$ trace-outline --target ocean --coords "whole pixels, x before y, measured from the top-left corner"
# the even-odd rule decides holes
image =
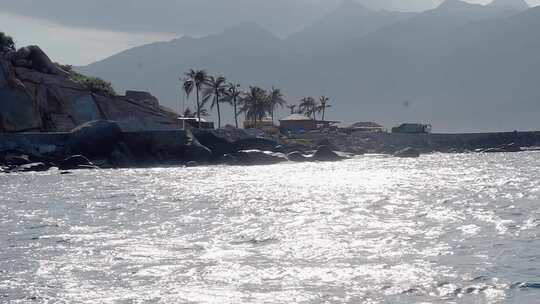
[[[270,166],[211,166],[205,167],[78,171],[66,175],[54,170],[40,173],[0,174],[0,303],[339,303],[540,303],[540,152],[525,152],[510,154],[433,154],[414,159],[401,159],[378,155],[368,155],[334,163],[288,163]]]

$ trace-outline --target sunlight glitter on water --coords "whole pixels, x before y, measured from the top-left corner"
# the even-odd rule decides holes
[[[71,175],[51,173],[0,175],[1,210],[0,243],[5,250],[0,255],[0,301],[58,303],[427,303],[435,302],[468,303],[533,303],[540,293],[534,284],[540,282],[540,237],[540,207],[537,202],[540,185],[540,153],[503,155],[427,155],[419,159],[405,160],[379,156],[365,156],[337,163],[284,164],[274,166],[174,168],[139,170],[81,171]]]

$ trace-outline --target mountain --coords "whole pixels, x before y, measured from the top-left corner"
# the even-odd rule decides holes
[[[367,34],[383,27],[409,18],[415,15],[415,13],[406,13],[386,11],[375,11],[353,0],[344,0],[339,7],[329,14],[317,20],[312,24],[301,30],[289,36],[285,41],[294,47],[303,48],[310,51],[314,48],[319,48],[327,46],[333,47],[337,44],[341,44],[350,40],[358,39]]]
[[[282,88],[290,101],[294,102],[307,95],[330,95],[334,106],[327,114],[330,119],[338,119],[345,122],[377,121],[389,127],[402,121],[419,121],[433,123],[435,131],[475,131],[529,129],[539,129],[540,91],[536,81],[540,78],[540,35],[535,29],[540,27],[540,7],[524,10],[493,5],[475,5],[455,0],[448,0],[436,8],[417,14],[367,30],[359,26],[346,27],[338,22],[339,18],[355,20],[345,14],[354,10],[337,10],[318,23],[284,40],[277,38],[256,24],[243,24],[219,34],[202,38],[181,38],[173,41],[153,44],[129,50],[78,70],[110,80],[119,88],[149,90],[159,97],[163,104],[177,108],[182,102],[178,79],[188,68],[201,68],[221,73],[245,86],[253,84],[269,87],[274,86]],[[359,15],[368,14],[372,20],[380,20],[381,12],[364,9],[360,6],[352,6]],[[324,45],[309,52],[309,42]],[[323,29],[318,42],[313,34],[317,28]],[[336,42],[335,37],[342,34],[349,37]],[[286,114],[284,110],[277,116]],[[293,43],[298,40],[306,43]]]
[[[529,6],[525,0],[493,0],[489,5],[494,7],[515,9],[518,10],[523,11],[529,9]]]

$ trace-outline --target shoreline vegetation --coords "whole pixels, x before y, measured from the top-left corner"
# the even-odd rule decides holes
[[[400,157],[417,157],[425,153],[441,152],[450,153],[475,152],[519,152],[524,147],[540,146],[540,132],[524,132],[465,134],[397,134],[381,132],[361,132],[336,128],[324,128],[308,132],[295,133],[285,132],[274,125],[276,109],[287,107],[291,114],[299,114],[316,121],[319,116],[326,123],[327,111],[331,106],[328,96],[302,98],[298,104],[288,104],[282,91],[274,86],[269,91],[257,86],[250,86],[244,91],[238,83],[228,82],[225,77],[210,75],[205,70],[190,70],[179,79],[181,89],[188,99],[194,95],[196,102],[195,113],[188,107],[183,109],[183,118],[194,118],[197,125],[181,129],[179,115],[159,105],[157,98],[146,92],[127,91],[125,96],[117,94],[110,83],[95,77],[90,77],[77,73],[69,66],[53,63],[38,46],[29,46],[17,50],[11,37],[0,33],[0,132],[0,172],[46,171],[53,167],[63,170],[106,168],[140,168],[158,166],[191,166],[212,164],[225,165],[264,165],[284,162],[337,161],[356,155],[371,153],[385,154]],[[233,106],[235,125],[221,128],[222,105]],[[201,128],[202,117],[208,116],[208,108],[217,112],[218,126],[217,130]],[[239,118],[242,114],[246,125],[248,129],[239,129]],[[271,128],[260,127],[267,120],[272,120]]]

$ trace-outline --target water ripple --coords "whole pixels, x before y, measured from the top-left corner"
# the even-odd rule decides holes
[[[366,156],[338,163],[279,164],[274,166],[171,168],[139,170],[81,171],[66,176],[56,173],[0,175],[0,303],[355,303],[534,303],[540,296],[539,274],[540,270],[540,208],[537,203],[540,192],[540,153],[530,152],[517,154],[466,154],[454,155],[434,154],[411,160]]]

